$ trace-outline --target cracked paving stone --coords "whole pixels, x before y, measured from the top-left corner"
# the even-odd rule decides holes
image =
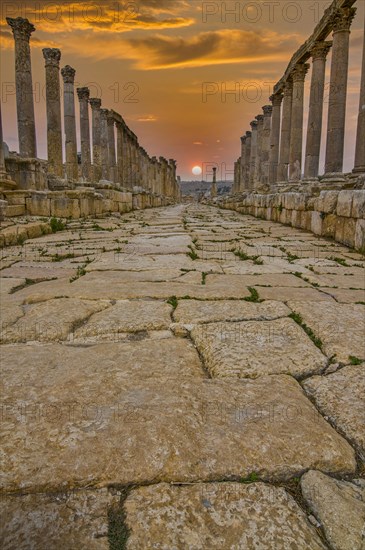
[[[303,550],[318,550],[326,548],[315,529],[309,522],[305,514],[292,497],[281,487],[275,487],[261,483],[245,484],[223,482],[221,483],[196,484],[188,486],[172,486],[166,483],[147,487],[142,487],[132,490],[125,502],[126,518],[125,522],[129,532],[129,537],[126,545],[126,549],[152,549],[169,550],[173,548],[179,550],[190,548],[196,550],[217,549],[282,549],[297,548]]]
[[[361,365],[344,367],[332,374],[325,376],[316,376],[309,378],[303,382],[303,386],[306,393],[314,399],[317,407],[325,417],[329,419],[334,426],[350,440],[365,462],[365,434],[364,430],[365,422],[365,362]]]
[[[365,481],[361,479],[348,482],[334,479],[318,471],[309,471],[301,478],[301,487],[304,498],[321,524],[331,548],[335,550],[362,550],[364,546],[365,504]]]
[[[209,371],[212,377],[225,378],[243,378],[248,377],[253,378],[269,374],[290,374],[295,377],[300,377],[321,372],[327,364],[327,359],[312,342],[301,328],[292,319],[284,318],[271,321],[229,322],[214,323],[195,326],[191,332],[193,340],[204,359],[206,367]]]
[[[288,306],[294,311],[300,314],[305,322],[322,341],[324,350],[328,357],[335,356],[336,361],[346,364],[350,363],[349,356],[354,356],[361,359],[365,359],[365,307],[360,304],[348,304],[332,302],[319,304],[313,301],[303,302],[289,301]]]

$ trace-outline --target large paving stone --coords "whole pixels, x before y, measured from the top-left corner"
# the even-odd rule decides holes
[[[111,307],[94,315],[81,327],[75,330],[74,334],[75,338],[90,337],[106,337],[113,340],[118,333],[125,332],[147,331],[168,329],[171,322],[171,315],[172,307],[167,303],[155,301],[131,301],[126,300],[119,301]]]
[[[355,446],[365,462],[365,362],[362,365],[345,367],[332,374],[325,376],[315,376],[308,379],[303,382],[303,386],[305,390],[315,401],[317,407],[336,427]]]
[[[324,350],[328,357],[335,355],[337,361],[347,364],[350,362],[349,357],[354,356],[361,359],[365,359],[365,307],[360,304],[329,303],[303,302],[289,301],[288,306],[292,309],[300,314],[305,322],[323,342]]]
[[[301,478],[301,486],[304,498],[323,527],[327,539],[334,550],[360,550],[364,548],[365,502],[365,480],[356,480],[352,483],[334,479],[318,471],[309,471]]]
[[[301,301],[305,302],[309,301],[334,302],[333,297],[323,292],[318,291],[314,288],[305,288],[283,287],[256,287],[261,299],[268,300],[277,300],[285,302],[289,300]]]
[[[76,299],[72,300],[65,298],[59,298],[28,306],[23,317],[19,319],[13,324],[2,331],[1,338],[2,343],[26,342],[35,340],[45,342],[66,340],[77,324],[81,323],[91,315],[108,307],[111,303],[100,301],[84,301]]]
[[[73,549],[79,549],[106,550],[110,548],[108,540],[108,510],[117,505],[118,495],[113,496],[105,489],[91,491],[72,491],[68,493],[19,495],[13,496],[8,495],[2,497],[0,506],[2,521],[2,526],[0,538],[2,550],[14,550]]]
[[[125,362],[105,361],[101,352],[99,362],[84,361],[76,355],[73,363],[67,361],[58,369],[39,361],[17,367],[16,345],[12,361],[5,361],[3,398],[4,402],[3,423],[3,491],[39,492],[63,490],[69,488],[166,481],[196,481],[246,477],[255,471],[262,479],[288,479],[310,468],[338,474],[353,473],[356,467],[354,452],[347,442],[319,415],[293,378],[285,376],[262,377],[257,380],[234,381],[187,379],[160,376],[147,379],[124,376]]]
[[[260,320],[270,320],[290,315],[290,310],[282,303],[274,301],[269,301],[262,303],[254,303],[240,300],[238,301],[226,300],[214,301],[180,300],[178,306],[174,313],[174,319],[178,322],[190,324],[221,321]]]
[[[360,302],[365,303],[365,291],[361,290],[343,289],[338,289],[322,287],[321,290],[327,294],[335,298],[336,301],[342,303],[358,303]]]
[[[195,326],[191,332],[192,337],[205,362],[206,367],[213,377],[226,378],[234,378],[256,377],[269,374],[289,373],[295,377],[300,377],[321,372],[327,364],[327,359],[313,343],[299,326],[292,319],[284,318],[271,321],[256,321],[232,323],[228,322],[207,324]]]
[[[252,275],[233,275],[229,274],[223,275],[216,274],[207,276],[207,285],[216,284],[224,280],[226,285],[231,286],[235,286],[240,285],[260,287],[260,286],[267,287],[267,286],[274,287],[309,287],[310,285],[302,279],[291,274],[283,273],[270,273],[272,274]]]
[[[172,486],[166,483],[134,489],[125,501],[126,526],[130,531],[126,549],[146,549],[157,548],[162,550],[183,549],[205,550],[210,549],[286,549],[317,550],[326,548],[304,513],[294,500],[283,488],[258,483],[250,484],[224,483],[195,484],[190,486]]]

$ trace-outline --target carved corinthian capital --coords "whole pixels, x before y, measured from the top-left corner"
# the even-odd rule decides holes
[[[93,110],[95,109],[97,110],[101,108],[101,103],[102,103],[100,98],[90,98],[89,101],[90,105]]]
[[[80,101],[85,100],[89,100],[90,91],[89,88],[85,87],[81,87],[83,88],[77,88],[77,94]]]
[[[346,8],[340,8],[336,10],[332,17],[331,24],[332,22],[333,33],[338,32],[349,31],[357,10],[354,8],[344,7]]]
[[[59,49],[53,48],[45,48],[42,50],[45,61],[45,66],[53,66],[59,68],[59,64],[61,57],[61,52]]]
[[[61,69],[61,74],[63,78],[64,83],[67,83],[74,84],[74,80],[76,72],[71,66],[67,65],[65,67]]]
[[[6,17],[6,21],[11,28],[15,39],[25,40],[29,42],[31,34],[36,30],[33,24],[28,21],[30,20],[19,17],[15,18]]]
[[[304,81],[307,73],[310,67],[311,66],[307,63],[298,63],[295,67],[291,74],[293,82],[295,82]]]
[[[318,59],[326,59],[327,56],[329,51],[332,46],[332,41],[317,41],[313,47],[310,52],[311,55],[313,60]]]

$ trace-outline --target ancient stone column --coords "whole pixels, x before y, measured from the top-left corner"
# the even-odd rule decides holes
[[[283,94],[280,92],[273,94],[270,98],[272,105],[272,114],[271,127],[270,142],[269,165],[269,184],[277,182],[278,168],[279,156],[280,134],[281,112],[281,106],[283,98]]]
[[[90,96],[89,88],[85,87],[81,88],[77,88],[77,92],[80,104],[80,126],[81,148],[81,175],[84,180],[90,180],[91,172],[91,160],[90,139],[89,116],[89,94]]]
[[[286,82],[283,91],[284,95],[282,115],[281,131],[280,150],[278,172],[277,180],[283,182],[288,181],[288,173],[290,150],[291,128],[292,105],[293,91],[293,83],[291,79]]]
[[[241,154],[240,161],[241,169],[240,167],[241,172],[240,181],[240,191],[243,191],[245,183],[245,176],[246,168],[245,164],[246,160],[246,137],[245,135],[240,138],[241,140]]]
[[[304,81],[309,68],[309,64],[302,64],[297,64],[292,73],[293,87],[292,113],[291,118],[290,150],[289,159],[289,181],[298,181],[301,179],[302,161],[303,131],[304,99]]]
[[[356,12],[356,8],[341,8],[335,12],[332,23],[333,27],[333,43],[328,114],[327,137],[325,165],[325,174],[342,173],[343,169],[346,106],[349,52],[349,45],[350,27]]]
[[[100,138],[101,160],[101,180],[109,180],[109,163],[108,140],[108,109],[100,109]]]
[[[97,98],[90,98],[89,101],[92,111],[92,132],[93,154],[93,181],[98,182],[100,181],[102,173],[101,164],[101,119],[100,115],[101,107],[101,99]]]
[[[247,190],[249,189],[250,175],[250,166],[251,152],[252,132],[247,130],[246,134],[245,155],[245,164],[244,185],[244,189]]]
[[[261,158],[261,174],[260,181],[264,184],[268,184],[269,180],[269,169],[270,147],[271,122],[272,113],[273,109],[272,105],[267,105],[263,107],[264,117],[262,132]]]
[[[123,153],[123,147],[124,135],[123,126],[122,122],[121,122],[117,120],[116,122],[117,136],[117,180],[122,186],[123,178],[123,166],[124,162]]]
[[[64,119],[65,141],[66,167],[66,171],[67,179],[73,181],[77,181],[78,177],[77,141],[76,132],[75,102],[74,93],[74,80],[76,71],[71,66],[67,65],[61,70],[64,86]]]
[[[332,45],[332,42],[323,42],[317,42],[311,52],[313,62],[312,67],[312,73],[310,97],[306,150],[305,167],[304,174],[305,178],[317,178],[319,171],[320,149],[321,143],[324,93],[326,60],[327,55]]]
[[[167,172],[167,168],[168,164],[167,160],[163,157],[159,157],[159,159],[161,166],[161,194],[166,195],[167,195],[168,191]]]
[[[114,112],[110,110],[107,115],[108,137],[108,166],[109,180],[114,183],[116,179],[116,162],[115,139],[115,134],[114,127],[115,119]]]
[[[131,148],[131,134],[129,129],[125,126],[124,133],[125,138],[124,143],[124,164],[123,169],[124,179],[123,184],[127,189],[132,189],[133,185],[132,180],[132,171]]]
[[[22,157],[31,158],[37,157],[36,136],[34,110],[34,104],[32,78],[30,47],[30,35],[35,31],[35,27],[26,19],[19,17],[15,19],[7,17],[6,19],[12,30],[15,42],[15,72],[16,92],[17,114],[19,145],[19,152]]]
[[[365,31],[364,33],[363,51],[362,62],[361,82],[360,91],[360,100],[358,120],[357,131],[356,145],[355,154],[355,160],[353,172],[356,173],[365,173]]]
[[[253,189],[255,174],[256,165],[257,145],[257,130],[258,122],[255,120],[250,123],[251,129],[251,152],[250,156],[249,179],[249,186],[248,184],[249,189]]]
[[[258,123],[257,128],[257,141],[256,160],[255,164],[254,187],[261,181],[262,165],[261,157],[262,155],[262,141],[263,135],[264,117],[263,115],[259,115],[255,117]]]
[[[211,195],[211,198],[215,198],[217,195],[216,175],[217,168],[215,167],[213,167],[213,178],[210,195]]]
[[[42,50],[45,61],[46,77],[46,99],[47,121],[47,140],[48,162],[48,172],[61,178],[64,177],[63,169],[62,150],[62,134],[61,111],[60,89],[59,66],[61,55],[61,50],[54,48],[45,48]]]

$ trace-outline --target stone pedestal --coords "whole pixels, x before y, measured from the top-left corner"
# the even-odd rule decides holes
[[[81,147],[81,170],[82,178],[87,181],[90,181],[91,171],[91,160],[90,139],[89,116],[89,97],[90,93],[87,87],[77,88],[77,92],[80,104],[80,125]]]
[[[37,154],[36,139],[33,90],[30,48],[30,35],[35,31],[35,27],[26,19],[19,17],[15,19],[7,17],[6,19],[12,30],[15,42],[15,76],[16,92],[17,114],[19,145],[19,151],[21,156],[27,158],[36,158]]]
[[[290,155],[291,124],[293,91],[293,83],[291,79],[286,82],[284,87],[283,110],[282,114],[281,137],[278,173],[277,181],[283,182],[288,181],[288,171]]]
[[[78,169],[77,148],[76,127],[75,104],[74,89],[75,69],[68,65],[67,65],[61,70],[64,86],[64,119],[65,139],[66,171],[67,179],[74,182],[78,180]]]
[[[46,79],[46,98],[47,120],[47,140],[48,162],[48,170],[50,174],[60,178],[64,177],[63,169],[62,148],[62,133],[60,91],[59,66],[61,55],[61,50],[54,48],[45,48],[42,50],[45,61]]]
[[[280,133],[281,111],[281,106],[283,98],[283,93],[276,93],[271,96],[270,99],[272,103],[272,111],[271,126],[270,143],[269,166],[269,183],[275,183],[277,180],[278,169],[279,155]]]
[[[329,100],[326,150],[325,171],[326,175],[332,173],[341,173],[343,169],[346,106],[348,71],[350,27],[357,9],[352,8],[343,8],[337,10],[333,17],[333,43],[331,69],[331,76]]]
[[[325,79],[326,58],[333,42],[317,42],[311,53],[313,61],[309,110],[308,125],[306,147],[306,154],[304,174],[304,178],[317,178],[319,171],[320,149],[321,143],[323,115],[323,106]]]
[[[292,72],[293,88],[292,113],[291,118],[290,150],[289,159],[289,181],[297,181],[301,179],[302,159],[303,131],[304,99],[304,81],[309,68],[309,64],[298,64]]]

